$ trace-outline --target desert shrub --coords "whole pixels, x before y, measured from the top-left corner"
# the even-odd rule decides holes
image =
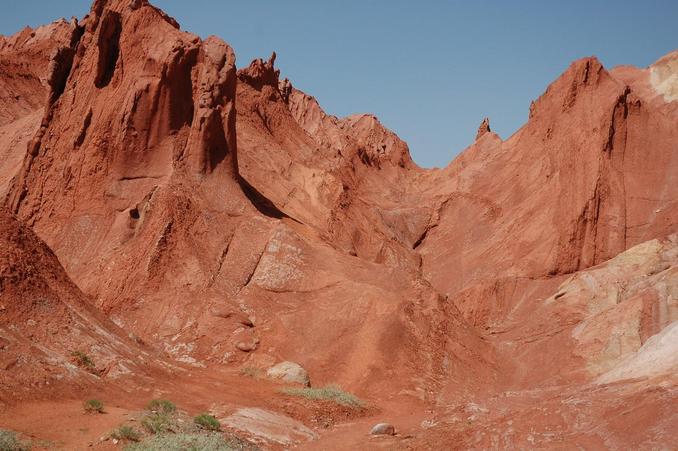
[[[132,427],[127,425],[123,425],[111,433],[111,438],[124,441],[138,442],[141,438],[141,434],[136,430]]]
[[[175,422],[171,416],[167,414],[157,413],[152,413],[145,416],[141,419],[141,423],[144,428],[150,433],[155,434],[160,434],[173,431],[177,428],[176,427]]]
[[[220,430],[221,426],[218,420],[213,416],[206,413],[201,414],[194,417],[194,423],[202,429],[212,431],[216,431]]]
[[[173,414],[176,410],[175,404],[168,400],[164,399],[155,399],[150,401],[147,405],[146,409],[152,412],[162,414]]]
[[[27,443],[20,440],[17,433],[12,431],[0,429],[0,451],[27,451],[31,449],[30,443]]]
[[[142,418],[141,423],[144,428],[149,432],[153,434],[162,434],[167,432],[176,431],[177,428],[174,419],[174,415],[176,411],[176,405],[171,401],[164,399],[154,399],[147,404],[146,409],[150,412]]]
[[[358,408],[363,407],[364,403],[359,398],[352,394],[344,391],[338,385],[329,385],[322,388],[286,388],[282,389],[283,393],[288,395],[301,397],[313,400],[325,400],[332,401],[338,404],[354,408]]]
[[[218,433],[200,433],[198,434],[165,434],[152,436],[140,443],[133,444],[125,448],[125,451],[224,451],[253,450],[258,449],[238,439],[228,440]]]
[[[95,364],[93,360],[90,356],[85,353],[81,351],[74,351],[70,354],[74,359],[76,364],[80,367],[85,369],[92,372],[95,368]]]
[[[104,411],[104,406],[102,401],[95,399],[91,399],[84,402],[84,410],[88,413],[103,413]]]

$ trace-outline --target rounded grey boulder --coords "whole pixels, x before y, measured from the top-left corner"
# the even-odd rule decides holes
[[[378,423],[370,430],[370,435],[395,435],[396,433],[395,427],[389,423]]]
[[[300,384],[304,386],[310,386],[310,379],[306,370],[298,364],[293,362],[286,361],[277,364],[267,370],[266,374],[268,378],[281,380],[285,382]]]

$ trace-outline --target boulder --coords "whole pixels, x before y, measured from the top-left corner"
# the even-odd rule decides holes
[[[276,379],[291,383],[300,384],[306,386],[310,386],[310,381],[308,373],[303,367],[296,363],[287,361],[285,361],[275,365],[267,370],[267,378]]]
[[[257,349],[260,341],[258,337],[252,332],[252,329],[244,329],[237,333],[234,340],[235,342],[235,347],[239,350],[245,352],[251,352]]]
[[[378,423],[370,430],[370,435],[395,435],[396,433],[395,427],[389,423]]]

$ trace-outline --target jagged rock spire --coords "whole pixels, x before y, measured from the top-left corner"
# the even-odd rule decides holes
[[[491,130],[489,120],[489,118],[485,117],[481,123],[478,129],[477,134],[475,139],[477,140],[479,139],[485,134],[492,131]]]

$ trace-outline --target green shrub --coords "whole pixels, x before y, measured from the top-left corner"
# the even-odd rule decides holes
[[[156,413],[152,413],[143,417],[141,421],[142,426],[150,433],[155,434],[160,434],[173,431],[177,428],[171,416],[167,414]]]
[[[84,402],[84,408],[87,413],[103,413],[104,411],[104,406],[102,401],[95,399],[91,399]]]
[[[201,414],[194,417],[194,423],[202,429],[212,431],[216,431],[220,430],[221,426],[219,421],[213,416],[206,413]]]
[[[170,434],[156,435],[147,439],[140,443],[131,445],[125,448],[125,451],[231,451],[257,449],[239,440],[226,440],[220,433],[202,433],[200,434]]]
[[[141,438],[141,434],[132,427],[131,426],[123,425],[111,433],[111,438],[124,441],[138,442]]]
[[[176,430],[176,426],[173,417],[176,411],[176,405],[171,401],[164,399],[154,399],[147,404],[146,408],[150,413],[143,417],[141,421],[142,426],[149,432],[153,434],[160,434]]]
[[[80,367],[85,369],[92,372],[95,368],[95,364],[93,360],[90,356],[83,352],[79,351],[72,351],[71,356],[75,359],[75,363]]]
[[[16,432],[0,429],[0,451],[27,451],[31,449],[30,443],[27,443],[20,440]]]
[[[148,403],[146,409],[152,412],[163,414],[173,414],[176,410],[175,404],[168,400],[164,399],[154,399]]]
[[[338,385],[329,385],[322,388],[288,388],[282,389],[283,393],[288,395],[301,397],[313,400],[327,400],[332,401],[338,404],[354,408],[359,408],[364,406],[364,402],[352,394],[344,391]]]

